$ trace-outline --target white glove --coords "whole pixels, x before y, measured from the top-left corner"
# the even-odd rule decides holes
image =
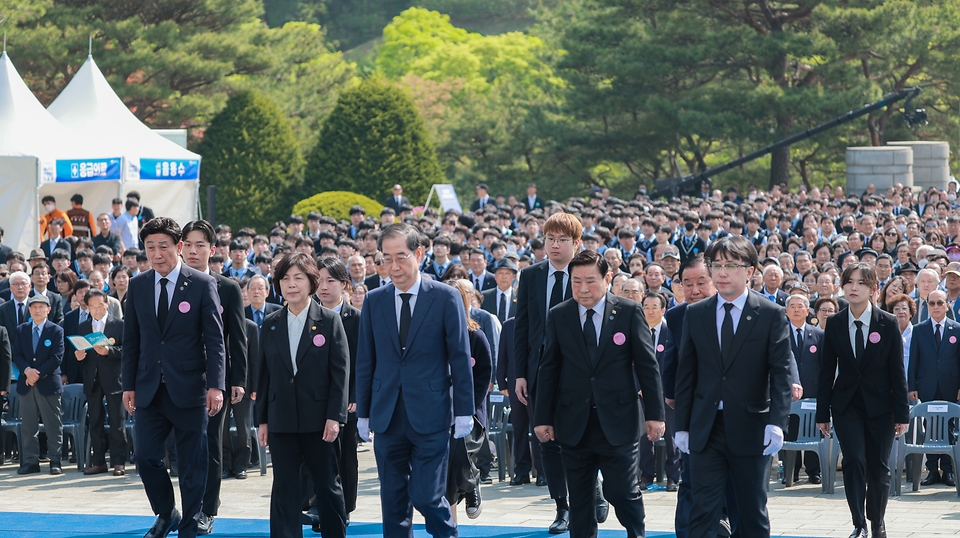
[[[458,439],[466,437],[473,429],[473,416],[457,416],[455,419],[454,439]]]
[[[358,418],[357,426],[358,432],[360,439],[366,442],[370,442],[370,435],[369,418]]]
[[[764,439],[763,441],[766,448],[763,452],[763,456],[769,456],[777,453],[782,448],[784,441],[783,430],[778,426],[769,424],[765,426]]]
[[[686,454],[690,454],[689,443],[689,432],[685,431],[676,431],[674,437],[674,442],[677,448],[682,452]]]

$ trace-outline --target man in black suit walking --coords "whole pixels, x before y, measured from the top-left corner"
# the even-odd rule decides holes
[[[502,325],[508,319],[515,316],[517,297],[513,283],[519,270],[516,264],[507,257],[496,263],[493,273],[496,283],[496,287],[482,291],[483,299],[481,309],[497,317]]]
[[[203,509],[198,526],[198,534],[211,534],[220,503],[219,496],[223,470],[222,439],[225,420],[230,414],[230,406],[240,403],[243,399],[247,382],[247,342],[245,333],[244,312],[241,290],[236,281],[209,270],[208,261],[215,252],[216,235],[212,225],[204,219],[187,223],[182,232],[183,245],[182,256],[187,266],[216,279],[227,360],[225,379],[229,393],[220,412],[208,419],[207,436],[209,457],[207,480],[203,502]],[[237,241],[231,242],[231,249]]]
[[[91,349],[73,351],[83,370],[84,389],[88,402],[88,421],[93,454],[88,468],[84,470],[84,475],[93,475],[107,472],[106,453],[109,446],[114,476],[125,476],[125,463],[128,452],[125,417],[122,406],[121,385],[121,359],[123,340],[123,322],[108,314],[107,297],[103,290],[91,289],[82,297],[91,315],[79,325],[79,334],[103,333],[110,340],[109,344],[96,345]],[[104,398],[107,402],[106,409],[110,422],[109,445],[104,443]]]
[[[739,513],[740,530],[746,536],[761,537],[770,535],[764,483],[768,475],[769,457],[781,448],[788,416],[791,394],[787,321],[782,308],[747,290],[747,283],[758,266],[757,251],[745,237],[724,237],[711,244],[706,253],[718,296],[689,306],[685,316],[676,388],[677,446],[690,457],[693,492],[696,501],[691,510],[689,535],[693,538],[709,538],[717,535],[727,479],[732,477]]]
[[[644,537],[644,508],[639,486],[637,462],[640,436],[644,434],[653,442],[664,434],[664,406],[659,371],[649,328],[639,304],[606,292],[611,278],[606,260],[596,252],[587,250],[578,255],[568,264],[574,297],[551,309],[547,324],[546,345],[541,359],[535,405],[536,433],[541,442],[559,440],[570,495],[571,513],[570,533],[572,538],[595,536],[597,531],[595,486],[599,469],[604,473],[604,495],[615,506],[617,517],[631,538]],[[643,394],[643,410],[637,393]],[[640,428],[645,420],[645,431]]]
[[[790,340],[794,358],[796,359],[803,396],[807,398],[816,398],[818,390],[820,370],[820,359],[824,335],[823,329],[807,324],[806,319],[811,305],[805,294],[794,293],[786,298],[786,314],[789,321]],[[795,468],[786,472],[794,472],[794,482],[798,478],[802,459],[811,484],[821,484],[821,470],[819,458],[816,451],[804,451],[803,458],[797,457]],[[799,419],[796,415],[790,415],[786,440],[795,441],[798,435]]]
[[[664,295],[654,292],[647,292],[642,299],[642,306],[644,315],[651,332],[655,353],[662,378],[665,364],[676,362],[678,351],[672,332],[663,318],[668,300]],[[680,478],[680,452],[676,448],[673,441],[675,426],[674,409],[669,406],[665,406],[665,470],[667,477],[666,491],[677,491]],[[656,463],[654,441],[641,437],[639,459],[641,475],[641,491],[654,479]]]
[[[180,226],[172,219],[159,217],[143,225],[140,236],[152,268],[130,280],[124,327],[124,346],[122,354],[122,382],[124,406],[131,415],[137,412],[135,446],[140,477],[157,519],[144,538],[163,538],[176,528],[182,538],[196,538],[208,471],[207,420],[222,410],[226,362],[217,280],[187,266],[178,258],[182,247]],[[183,506],[183,524],[176,508],[172,485],[163,460],[165,441],[172,430],[176,436],[179,482]]]
[[[406,205],[410,205],[408,198],[402,195],[403,191],[402,186],[396,183],[392,188],[392,196],[386,198],[384,202],[384,207],[393,209],[399,215],[401,206]]]

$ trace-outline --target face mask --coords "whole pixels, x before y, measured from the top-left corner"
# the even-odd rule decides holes
[[[897,227],[900,231],[901,233],[905,233],[906,231],[906,225],[902,224],[901,225],[897,225]]]
[[[842,228],[845,234],[849,234],[853,232],[854,230],[852,226],[843,226],[843,228]]]
[[[947,254],[948,255],[948,259],[952,262],[960,261],[960,252],[954,251],[952,251]]]
[[[54,211],[56,206],[53,204],[45,204],[44,207],[48,213],[52,212]]]
[[[947,200],[954,201],[956,198],[956,194],[952,193],[950,193],[947,198],[949,199]]]
[[[687,222],[684,226],[687,232],[692,232],[695,228],[694,224],[691,222]]]
[[[748,198],[750,201],[754,201],[757,197],[757,195],[755,194],[750,194],[749,193]]]

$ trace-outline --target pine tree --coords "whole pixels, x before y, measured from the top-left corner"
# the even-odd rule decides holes
[[[197,150],[202,155],[201,196],[206,197],[206,185],[216,185],[216,221],[236,227],[251,226],[266,234],[273,222],[288,217],[293,203],[301,198],[299,189],[302,185],[303,158],[299,151],[299,146],[288,122],[274,103],[256,92],[240,92],[228,100],[225,108],[213,120]]]
[[[401,184],[407,197],[416,205],[424,203],[432,184],[445,181],[434,147],[429,139],[423,119],[416,110],[410,97],[401,89],[379,78],[369,78],[355,89],[342,93],[335,108],[324,124],[317,144],[309,156],[304,191],[313,193],[334,190],[355,192],[379,200],[389,193],[392,185]]]

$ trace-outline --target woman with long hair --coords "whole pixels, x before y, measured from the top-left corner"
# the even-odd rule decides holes
[[[871,304],[877,288],[877,277],[872,267],[863,262],[855,262],[846,268],[841,275],[841,285],[849,305],[827,321],[823,343],[816,417],[818,428],[827,436],[832,436],[830,426],[832,421],[843,453],[842,464],[846,497],[855,529],[850,538],[868,538],[867,519],[871,524],[870,536],[885,537],[884,515],[889,494],[891,475],[888,463],[894,439],[906,431],[909,418],[907,382],[903,361],[903,345],[897,317]]]
[[[890,303],[888,299],[896,295],[909,293],[908,292],[906,281],[903,277],[898,275],[890,278],[886,284],[880,291],[877,303],[879,307],[888,312],[892,312]]]
[[[460,291],[463,300],[469,335],[476,415],[474,419],[486,427],[486,395],[492,379],[492,357],[490,345],[479,324],[470,317],[470,303],[474,288],[468,279],[455,279],[445,282]],[[455,521],[457,512],[456,507],[461,500],[466,500],[466,514],[471,520],[479,517],[481,511],[480,472],[475,463],[473,455],[468,454],[467,439],[453,439],[451,430],[450,453],[446,497],[451,506],[451,511]],[[481,439],[486,442],[485,434]]]

